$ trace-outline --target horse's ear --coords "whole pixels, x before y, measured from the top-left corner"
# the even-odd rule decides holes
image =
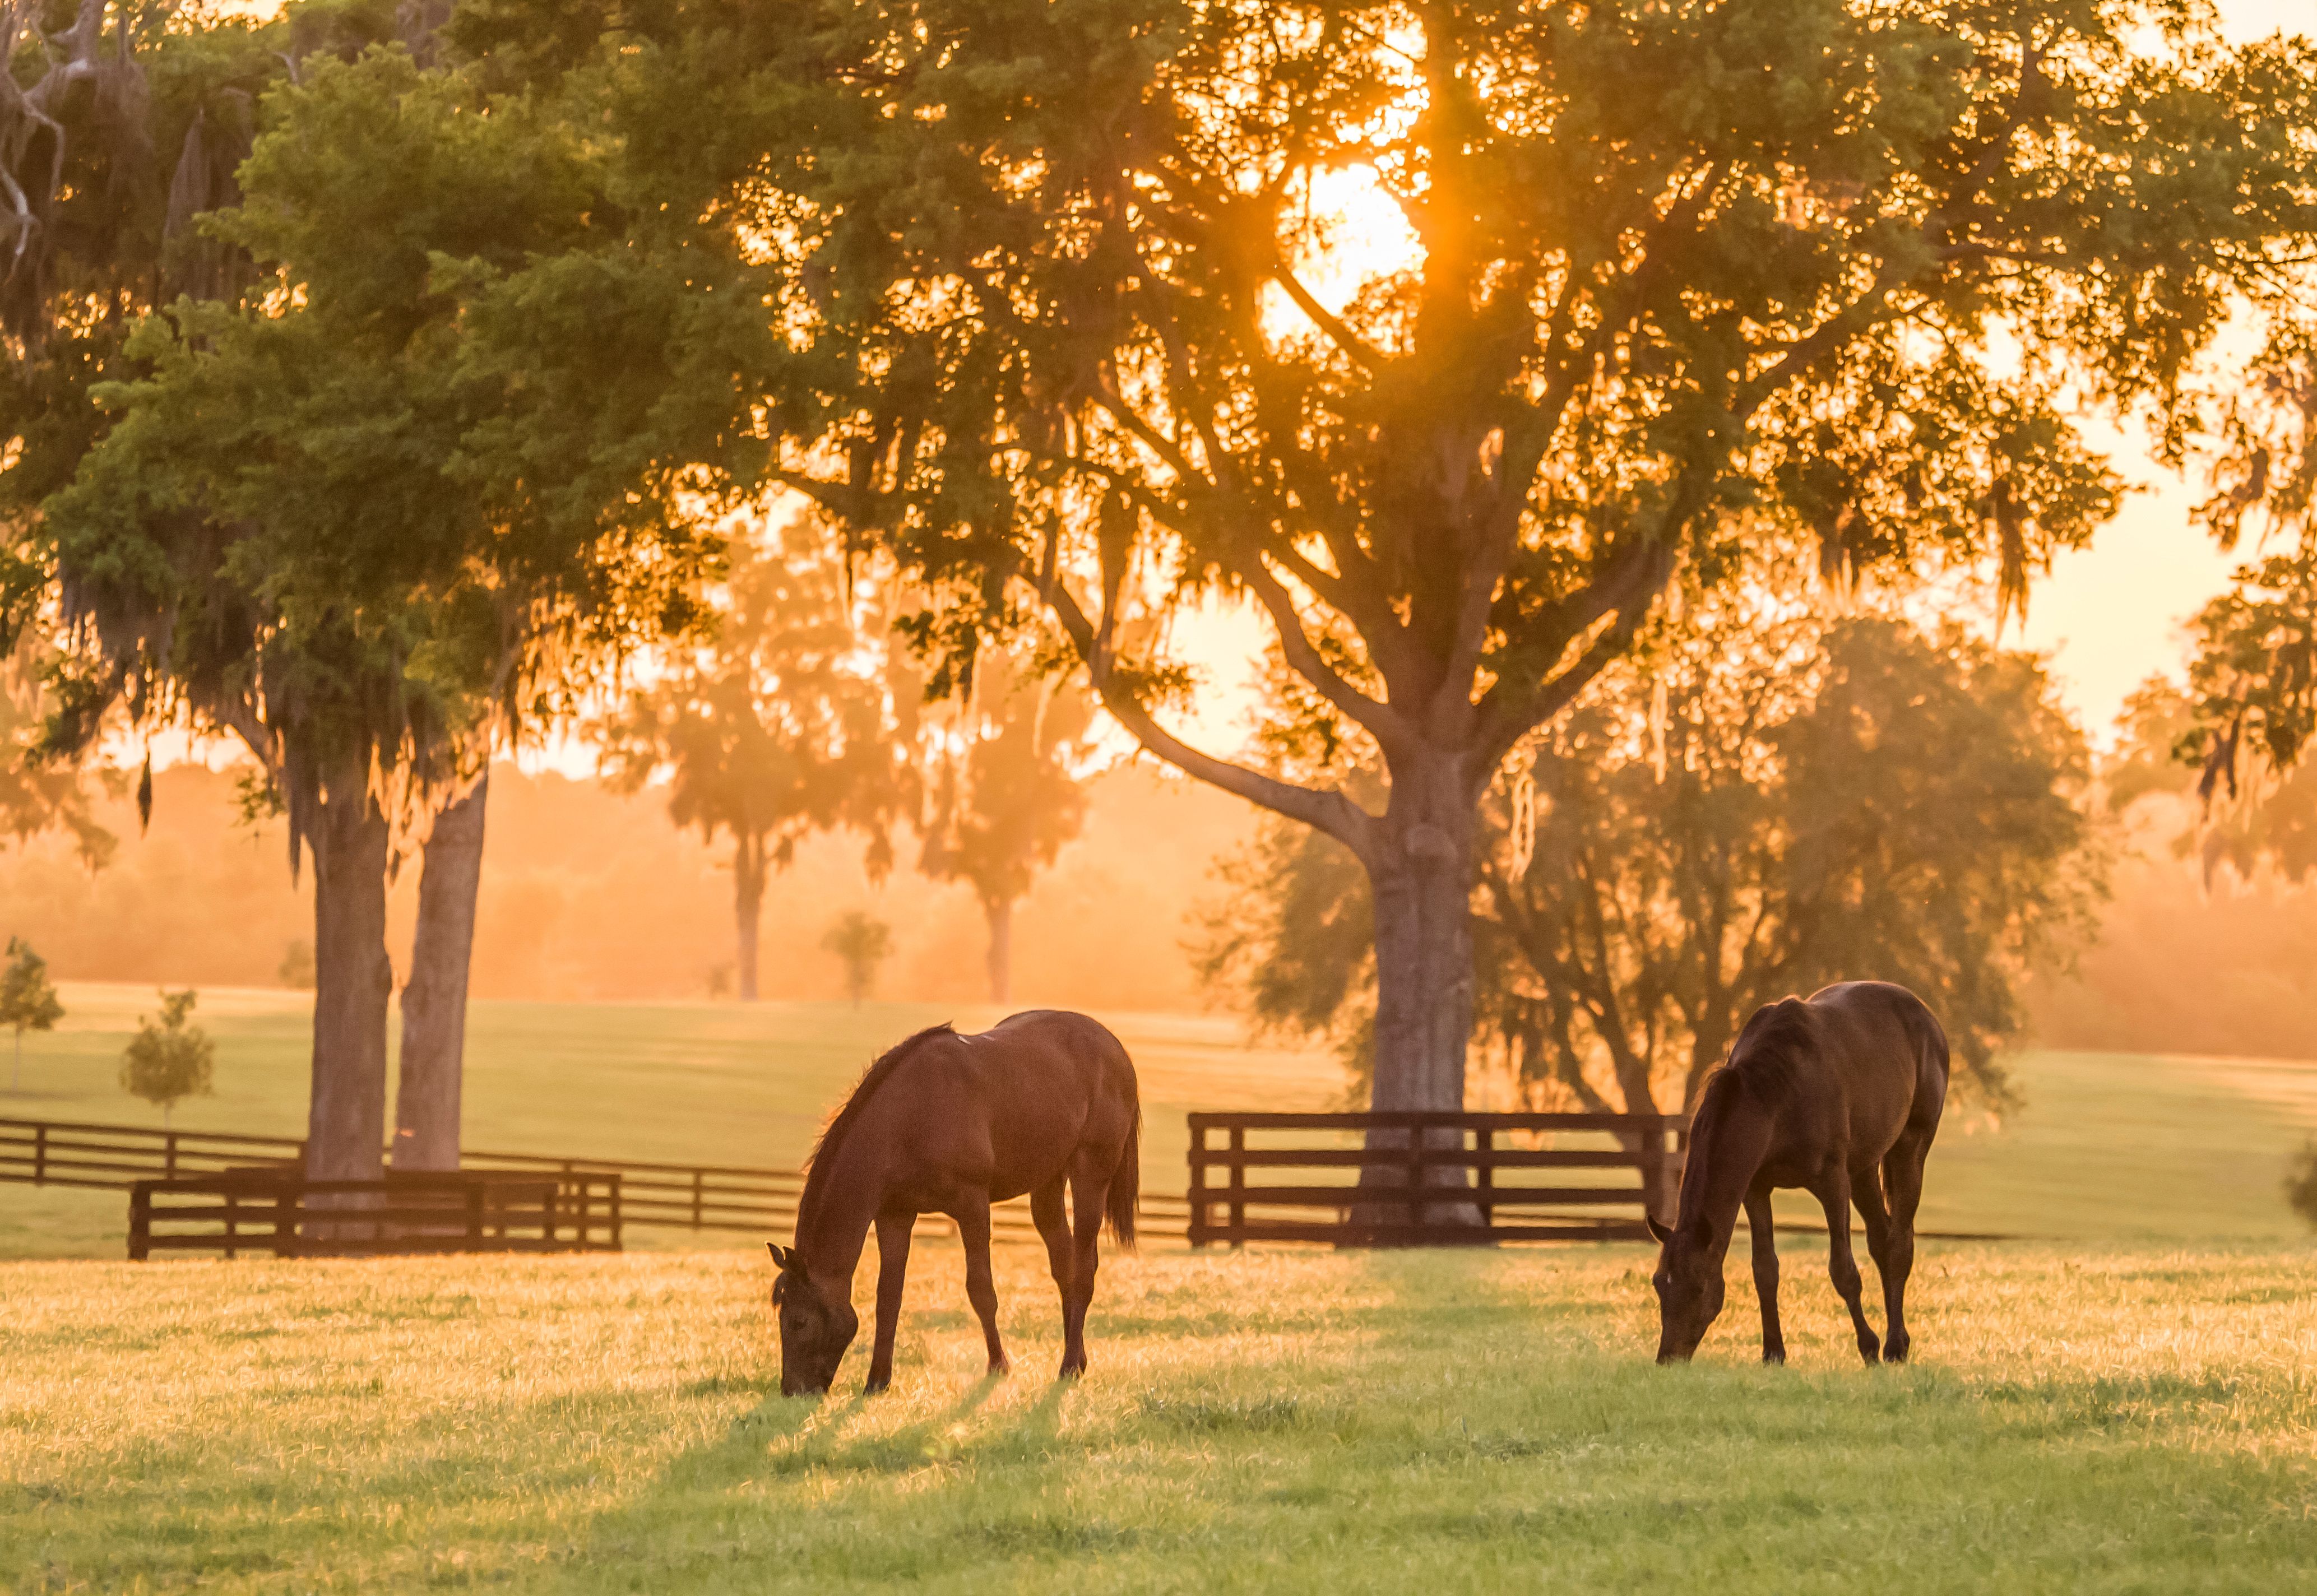
[[[775,1243],[767,1241],[767,1245],[771,1257],[776,1267],[784,1270],[788,1268],[792,1253],[784,1253],[783,1250]]]
[[[1675,1234],[1672,1229],[1660,1222],[1653,1214],[1645,1214],[1645,1224],[1650,1234],[1660,1245],[1669,1244]]]

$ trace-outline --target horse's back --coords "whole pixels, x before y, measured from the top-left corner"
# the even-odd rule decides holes
[[[1851,981],[1823,987],[1807,1000],[1826,1065],[1839,1075],[1852,1108],[1854,1140],[1881,1144],[1869,1149],[1878,1156],[1905,1131],[1928,1135],[1935,1128],[1944,1104],[1949,1065],[1948,1045],[1942,1026],[1926,1003],[1907,987],[1883,981]]]
[[[1092,1017],[1069,1011],[1040,1010],[1015,1013],[986,1031],[956,1037],[956,1050],[944,1065],[954,1071],[961,1115],[986,1133],[999,1186],[1022,1190],[1040,1183],[1052,1162],[1081,1146],[1120,1151],[1133,1136],[1140,1119],[1139,1089],[1131,1058],[1115,1035]]]

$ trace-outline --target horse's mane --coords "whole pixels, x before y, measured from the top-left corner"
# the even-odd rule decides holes
[[[953,1024],[944,1021],[915,1033],[875,1059],[825,1127],[806,1162],[806,1181],[798,1203],[798,1229],[800,1236],[823,1181],[824,1171],[871,1099],[906,1058],[924,1044],[937,1038],[956,1035]]]
[[[1794,1055],[1814,1040],[1808,1004],[1799,998],[1790,996],[1758,1010],[1741,1030],[1721,1073],[1726,1073],[1762,1101],[1775,1101],[1784,1097],[1794,1082]]]

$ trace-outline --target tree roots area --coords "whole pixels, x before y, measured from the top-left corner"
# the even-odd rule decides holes
[[[1152,1253],[1108,1263],[1094,1314],[1090,1378],[1054,1384],[1059,1333],[1041,1254],[1002,1248],[999,1283],[1016,1374],[987,1380],[954,1248],[919,1249],[891,1391],[863,1400],[857,1347],[828,1400],[781,1397],[762,1261],[723,1253],[302,1264],[20,1262],[0,1270],[0,1582],[14,1591],[404,1591],[473,1584],[514,1591],[2277,1591],[2317,1584],[2317,1256],[2307,1250],[2075,1252],[2018,1244],[1930,1244],[1915,1279],[1916,1365],[1862,1369],[1831,1289],[1795,1237],[1785,1274],[1789,1367],[1760,1368],[1742,1256],[1732,1261],[1731,1305],[1693,1367],[1657,1369],[1648,1254],[1629,1247],[1458,1253]]]

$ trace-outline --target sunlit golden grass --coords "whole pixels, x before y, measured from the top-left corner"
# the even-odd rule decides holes
[[[1787,1253],[1789,1369],[1758,1369],[1742,1262],[1732,1265],[1732,1305],[1695,1368],[1658,1370],[1642,1252],[1606,1248],[1463,1254],[1158,1253],[1109,1263],[1095,1310],[1092,1377],[1067,1388],[1048,1378],[1060,1346],[1051,1289],[1032,1252],[1006,1250],[998,1267],[1017,1375],[986,1383],[953,1249],[920,1248],[893,1390],[863,1403],[858,1348],[824,1404],[778,1396],[757,1262],[735,1253],[346,1263],[18,1263],[0,1269],[0,1577],[17,1590],[397,1590],[474,1583],[519,1591],[1010,1590],[1355,1591],[1683,1588],[1761,1591],[2298,1590],[2317,1580],[2317,1255],[2304,1250],[2078,1253],[2019,1246],[1931,1246],[1918,1274],[1917,1366],[1859,1369],[1815,1249]]]

